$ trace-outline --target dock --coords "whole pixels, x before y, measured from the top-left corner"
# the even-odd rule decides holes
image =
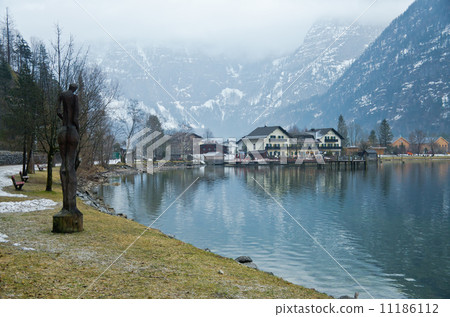
[[[312,159],[302,159],[304,160],[292,159],[283,160],[277,159],[266,159],[254,160],[236,159],[232,161],[226,161],[224,165],[230,167],[239,167],[262,166],[285,166],[305,168],[306,167],[314,167],[320,169],[324,169],[326,168],[334,170],[349,170],[366,169],[368,165],[368,161],[364,160],[334,160]]]

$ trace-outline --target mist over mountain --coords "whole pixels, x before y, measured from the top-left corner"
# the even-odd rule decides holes
[[[179,122],[187,122],[199,131],[208,128],[217,136],[228,136],[239,137],[255,127],[270,122],[266,116],[254,121],[267,109],[276,109],[326,91],[358,57],[364,50],[382,31],[382,27],[355,24],[348,28],[349,22],[323,20],[314,24],[308,32],[302,44],[291,54],[279,58],[254,61],[236,59],[220,55],[216,56],[181,48],[177,49],[162,47],[146,47],[133,44],[125,45],[126,51],[115,45],[108,47],[93,47],[92,53],[110,78],[119,82],[124,97],[142,101],[148,111],[160,115],[168,128],[175,128]],[[278,125],[282,122],[272,122]]]
[[[382,119],[387,118],[395,133],[406,135],[412,130],[417,129],[435,133],[448,132],[450,126],[448,45],[450,29],[449,2],[444,0],[418,0],[387,27],[355,24],[334,20],[321,20],[313,24],[299,47],[287,56],[254,61],[234,58],[222,55],[212,55],[184,48],[152,47],[133,44],[125,45],[126,51],[116,45],[94,49],[94,53],[109,77],[119,82],[124,98],[140,100],[148,112],[160,115],[166,128],[174,130],[181,122],[190,124],[200,134],[207,128],[213,131],[215,136],[239,137],[264,124],[288,126],[295,124],[300,128],[311,127],[335,126],[339,114],[343,114],[347,122],[355,121],[367,130],[373,129]]]
[[[279,111],[277,117],[281,117],[284,125],[296,123],[300,126],[327,126],[335,124],[337,116],[342,113],[348,122],[353,120],[368,129],[374,128],[382,119],[387,118],[395,134],[406,134],[415,129],[421,129],[430,133],[448,133],[450,129],[449,81],[450,75],[449,43],[450,27],[450,2],[446,0],[418,0],[388,26],[381,34],[329,89],[326,93],[307,100],[295,102]]]

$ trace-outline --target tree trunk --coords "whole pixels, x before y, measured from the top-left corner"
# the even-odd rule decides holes
[[[27,174],[33,174],[35,173],[34,158],[34,154],[33,147],[31,146],[28,153],[27,167],[26,170]]]
[[[67,210],[61,210],[60,212],[53,216],[53,228],[52,232],[57,233],[70,233],[79,232],[83,231],[83,216],[81,212],[77,210],[75,212],[71,212]]]
[[[52,176],[53,158],[53,149],[50,149],[47,155],[47,176],[46,191],[52,191]]]
[[[27,152],[26,139],[26,135],[24,135],[23,144],[23,150],[22,167],[22,174],[25,175],[26,175],[26,170]]]

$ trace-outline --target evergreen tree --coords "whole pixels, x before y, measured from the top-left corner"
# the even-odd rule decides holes
[[[150,129],[150,133],[159,132],[161,133],[153,140],[153,142],[157,142],[159,139],[163,138],[164,134],[163,128],[158,116],[154,115],[149,115],[147,122],[147,127]],[[154,152],[154,158],[157,159],[162,159],[165,155],[165,146],[167,146],[163,144],[155,149]],[[146,147],[145,145],[145,151],[147,151],[147,149],[150,145],[149,143]]]
[[[393,136],[390,126],[386,119],[384,119],[381,123],[379,127],[378,132],[379,141],[381,146],[387,147],[391,144]]]
[[[158,117],[159,116],[153,115],[148,116],[147,125],[151,132],[160,131],[158,132],[163,132],[162,124],[161,123]]]
[[[345,139],[341,142],[344,143],[341,145],[346,146],[348,145],[348,129],[342,114],[339,116],[338,123],[338,133]]]
[[[368,142],[370,145],[371,146],[376,146],[378,142],[378,141],[375,130],[371,130],[370,134],[368,138]]]
[[[8,107],[10,99],[10,95],[9,95],[14,83],[12,75],[12,71],[9,65],[4,57],[0,55],[0,148],[5,149],[12,150],[14,147],[14,143],[13,141],[15,137],[13,130],[14,130],[13,123],[8,118]]]
[[[13,131],[16,135],[20,137],[22,141],[23,157],[23,167],[22,172],[25,176],[28,171],[32,171],[30,164],[32,164],[33,146],[35,144],[36,132],[37,105],[40,103],[41,97],[41,92],[33,79],[30,69],[27,66],[28,61],[24,60],[15,85],[11,92],[11,102],[9,106],[9,121],[14,123],[16,127]],[[17,123],[19,123],[21,128],[17,130]]]

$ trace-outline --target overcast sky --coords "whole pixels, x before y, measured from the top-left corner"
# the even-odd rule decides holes
[[[59,23],[65,34],[73,34],[78,44],[111,40],[108,33],[117,40],[121,42],[135,41],[144,44],[185,46],[207,48],[212,51],[259,57],[276,54],[283,54],[293,50],[300,45],[307,30],[315,20],[322,18],[336,18],[346,20],[349,24],[364,12],[375,0],[164,0],[158,1],[124,0],[0,0],[3,18],[7,6],[14,20],[15,26],[27,40],[36,37],[48,41],[54,37],[54,24]],[[364,24],[386,25],[406,9],[414,0],[377,0],[358,21]]]

